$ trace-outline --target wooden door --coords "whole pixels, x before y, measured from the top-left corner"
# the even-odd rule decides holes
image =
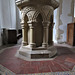
[[[70,24],[68,24],[67,29],[67,42],[69,45],[73,45],[73,40],[74,42],[73,38],[74,40],[74,24],[72,23]]]

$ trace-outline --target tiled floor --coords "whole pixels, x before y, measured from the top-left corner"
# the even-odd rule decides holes
[[[73,68],[75,64],[75,53],[70,50],[70,48],[62,46],[56,46],[58,53],[56,58],[52,60],[38,61],[28,61],[22,60],[16,57],[15,56],[16,53],[20,46],[13,46],[15,47],[7,48],[3,51],[5,52],[2,52],[0,55],[0,64],[13,72],[17,74],[25,74],[40,73],[55,72],[56,72],[71,71]]]

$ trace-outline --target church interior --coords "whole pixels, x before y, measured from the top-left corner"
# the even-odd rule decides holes
[[[0,0],[0,75],[75,75],[75,0]]]

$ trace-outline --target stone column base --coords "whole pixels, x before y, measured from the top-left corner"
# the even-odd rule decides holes
[[[32,49],[36,47],[36,45],[37,44],[33,43],[28,44],[30,45],[30,49],[31,47]]]
[[[55,47],[53,46],[49,47],[48,49],[41,47],[40,48],[36,48],[32,50],[27,47],[21,47],[18,51],[16,55],[16,56],[22,59],[28,58],[29,59],[38,59],[43,58],[41,59],[47,58],[51,58],[57,54],[57,51]],[[22,57],[20,57],[20,56],[21,56]]]
[[[48,45],[48,43],[44,43],[43,42],[42,47],[47,47]]]
[[[22,41],[23,46],[26,46],[27,44],[27,42]]]

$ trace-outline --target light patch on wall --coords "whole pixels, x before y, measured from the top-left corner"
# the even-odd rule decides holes
[[[60,1],[60,6],[57,14],[58,14],[56,17],[56,21],[58,16],[59,18],[58,19],[59,21],[58,22],[60,23],[56,24],[55,30],[56,28],[56,39],[58,42],[58,40],[63,38],[64,37],[60,34],[63,34],[65,32],[59,28],[61,24],[62,25],[63,24],[61,19],[60,18],[60,14],[62,14],[62,2],[64,1],[60,0],[59,3]]]

